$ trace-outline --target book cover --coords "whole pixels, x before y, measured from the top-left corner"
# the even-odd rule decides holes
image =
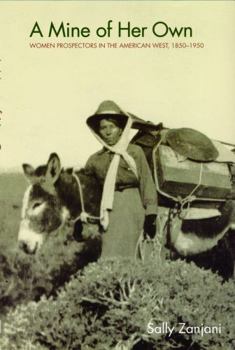
[[[234,230],[234,165],[235,133],[234,124],[235,102],[235,6],[234,1],[0,1],[0,262],[0,349],[34,349],[38,350],[59,349],[127,349],[131,350],[172,349],[234,349],[234,257],[235,253]],[[103,146],[86,123],[89,116],[94,116],[103,101],[112,101],[106,114],[116,113],[115,108],[133,124],[128,139],[142,148],[149,163],[159,200],[156,237],[140,237],[142,260],[131,261],[114,256],[110,259],[99,259],[102,249],[102,236],[98,222],[100,211],[99,187],[97,183],[86,183],[83,171],[77,172]],[[123,253],[131,244],[127,232],[123,232],[122,247]],[[128,209],[127,201],[117,226],[121,227]],[[120,196],[129,191],[122,187],[116,188]],[[194,205],[199,196],[201,205]],[[152,158],[153,147],[157,155]],[[169,249],[169,232],[172,245]],[[201,229],[201,219],[205,225]]]

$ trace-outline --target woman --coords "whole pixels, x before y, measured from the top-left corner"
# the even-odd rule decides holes
[[[97,181],[103,188],[103,192],[101,204],[101,223],[104,229],[103,236],[102,257],[111,257],[116,256],[135,258],[137,253],[137,244],[144,227],[145,233],[151,235],[155,234],[155,221],[157,213],[157,202],[156,191],[149,167],[143,151],[140,147],[129,143],[129,133],[132,123],[132,119],[130,115],[126,113],[117,105],[112,101],[104,101],[100,105],[96,113],[87,119],[87,123],[95,136],[103,146],[103,149],[90,156],[85,167],[86,171],[96,177]]]

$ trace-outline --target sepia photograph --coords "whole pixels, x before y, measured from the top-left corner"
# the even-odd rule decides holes
[[[0,350],[235,350],[235,98],[235,1],[191,1],[91,0],[87,1],[3,0],[0,4]]]

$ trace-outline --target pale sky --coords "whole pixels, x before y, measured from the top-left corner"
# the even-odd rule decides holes
[[[235,2],[204,1],[176,2],[133,1],[55,2],[8,2],[0,1],[0,54],[1,58],[0,107],[3,112],[0,130],[0,169],[20,168],[22,163],[29,163],[35,166],[45,163],[51,152],[57,152],[64,166],[83,165],[90,154],[101,148],[86,125],[86,118],[95,112],[100,102],[107,99],[112,99],[124,109],[144,119],[157,123],[162,122],[166,127],[173,128],[190,127],[205,133],[212,138],[235,143],[235,94]],[[198,42],[204,44],[205,48],[159,49],[154,48],[130,49],[87,48],[83,49],[33,49],[28,45],[33,42],[47,43],[60,43],[74,42],[99,44],[100,43],[151,43],[168,42],[170,47],[174,43],[184,42],[188,44]],[[128,20],[135,26],[146,26],[150,29],[155,22],[164,21],[170,26],[191,26],[193,30],[193,38],[154,37],[150,30],[146,34],[144,38],[118,38],[115,31],[118,20],[126,24]],[[37,35],[29,39],[29,34],[36,20],[45,31],[51,21],[55,23],[65,22],[78,27],[87,26],[91,28],[93,34],[88,38],[41,38]],[[98,38],[94,34],[95,28],[105,25],[109,19],[113,20],[114,31],[111,38]]]

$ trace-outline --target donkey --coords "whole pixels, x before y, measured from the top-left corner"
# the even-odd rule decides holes
[[[74,224],[78,218],[78,222],[74,225],[79,228],[79,216],[81,212],[85,210],[92,219],[98,217],[99,204],[101,199],[101,190],[95,179],[87,174],[83,168],[75,174],[72,169],[65,169],[61,168],[60,158],[56,153],[52,153],[46,165],[39,166],[35,170],[30,164],[23,164],[23,171],[30,184],[26,190],[23,199],[20,227],[19,229],[18,238],[19,245],[25,252],[33,254],[40,248],[47,238],[59,229],[63,227],[68,220],[74,220]]]
[[[193,262],[200,267],[206,268],[218,273],[225,279],[230,278],[234,276],[234,261],[235,255],[234,249],[235,247],[233,242],[234,238],[234,231],[232,221],[234,214],[234,204],[232,201],[228,201],[220,206],[220,216],[210,218],[185,220],[180,218],[177,214],[170,211],[166,227],[166,245],[170,250],[172,259],[182,258],[188,262]]]
[[[40,166],[35,169],[30,165],[23,164],[24,173],[30,184],[24,195],[22,209],[22,215],[18,237],[19,245],[25,252],[33,254],[40,248],[47,238],[64,225],[67,221],[72,220],[75,224],[75,229],[79,229],[78,234],[81,234],[81,221],[75,219],[79,219],[82,212],[86,211],[91,220],[98,219],[102,190],[95,178],[86,173],[86,169],[81,169],[75,174],[72,169],[65,169],[61,168],[60,159],[56,153],[52,153],[46,165]],[[234,206],[231,200],[220,208],[221,215],[214,218],[195,220],[185,220],[181,219],[170,210],[166,208],[161,208],[165,213],[169,211],[169,216],[164,218],[165,224],[157,226],[162,226],[162,232],[157,232],[157,236],[162,233],[165,235],[165,246],[169,248],[173,259],[182,257],[188,261],[194,261],[197,265],[217,271],[227,279],[233,275],[234,268],[231,250],[226,236],[231,227],[231,216],[234,215]],[[166,235],[163,229],[163,225],[166,229]],[[160,214],[158,220],[162,220]]]

